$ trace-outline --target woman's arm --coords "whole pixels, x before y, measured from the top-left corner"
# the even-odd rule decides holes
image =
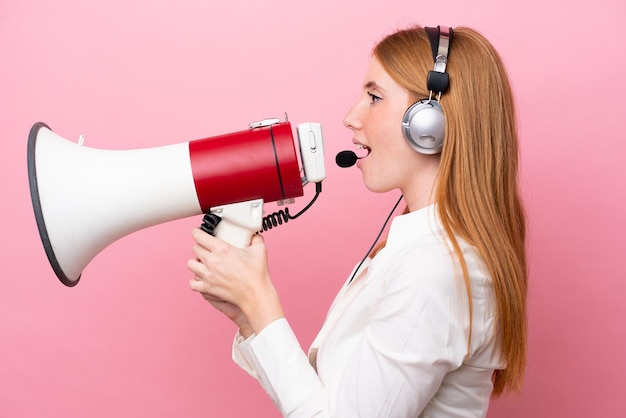
[[[374,278],[385,283],[371,300],[358,300],[374,312],[368,321],[355,320],[354,329],[321,349],[330,351],[347,349],[351,352],[343,361],[324,364],[318,363],[318,372],[323,367],[333,370],[322,383],[285,319],[275,290],[269,279],[265,245],[260,237],[255,238],[250,248],[242,250],[219,244],[213,237],[206,239],[194,232],[198,245],[193,249],[199,261],[191,260],[189,266],[196,276],[191,282],[192,289],[235,306],[235,315],[226,314],[240,327],[242,337],[234,346],[235,360],[258,380],[284,416],[294,417],[361,416],[403,416],[408,413],[417,416],[437,391],[445,375],[462,364],[467,349],[467,302],[459,292],[448,254],[437,251],[418,257],[413,253],[401,262],[393,260],[383,276]],[[351,319],[342,316],[342,320],[351,329]]]

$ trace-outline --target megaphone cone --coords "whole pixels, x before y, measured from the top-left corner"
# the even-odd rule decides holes
[[[124,236],[143,228],[165,222],[204,213],[214,206],[261,198],[268,202],[302,196],[303,189],[290,126],[287,122],[271,126],[200,140],[160,147],[134,150],[105,150],[90,148],[67,140],[53,132],[46,124],[38,122],[31,129],[28,142],[28,168],[30,191],[38,229],[46,254],[55,273],[61,282],[68,286],[76,285],[89,262],[107,246]]]

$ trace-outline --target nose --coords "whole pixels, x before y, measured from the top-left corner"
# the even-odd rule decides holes
[[[343,122],[344,126],[349,129],[355,130],[361,128],[361,121],[358,115],[357,108],[359,103],[357,103],[348,111],[344,117]]]

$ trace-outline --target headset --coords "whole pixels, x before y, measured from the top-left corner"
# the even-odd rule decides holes
[[[402,125],[405,138],[414,150],[422,154],[430,155],[440,153],[443,147],[445,132],[445,118],[440,102],[441,95],[447,91],[449,84],[449,76],[446,70],[449,52],[452,42],[452,28],[441,26],[435,28],[425,27],[430,42],[434,60],[434,69],[428,72],[427,87],[429,91],[429,98],[418,101],[409,107],[403,116]],[[437,93],[437,99],[433,100],[433,92]]]

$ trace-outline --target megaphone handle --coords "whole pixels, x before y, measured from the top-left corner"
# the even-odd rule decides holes
[[[213,208],[203,218],[202,230],[236,247],[243,248],[247,247],[250,243],[253,236],[262,229],[263,199],[258,199],[249,201],[225,205]]]

